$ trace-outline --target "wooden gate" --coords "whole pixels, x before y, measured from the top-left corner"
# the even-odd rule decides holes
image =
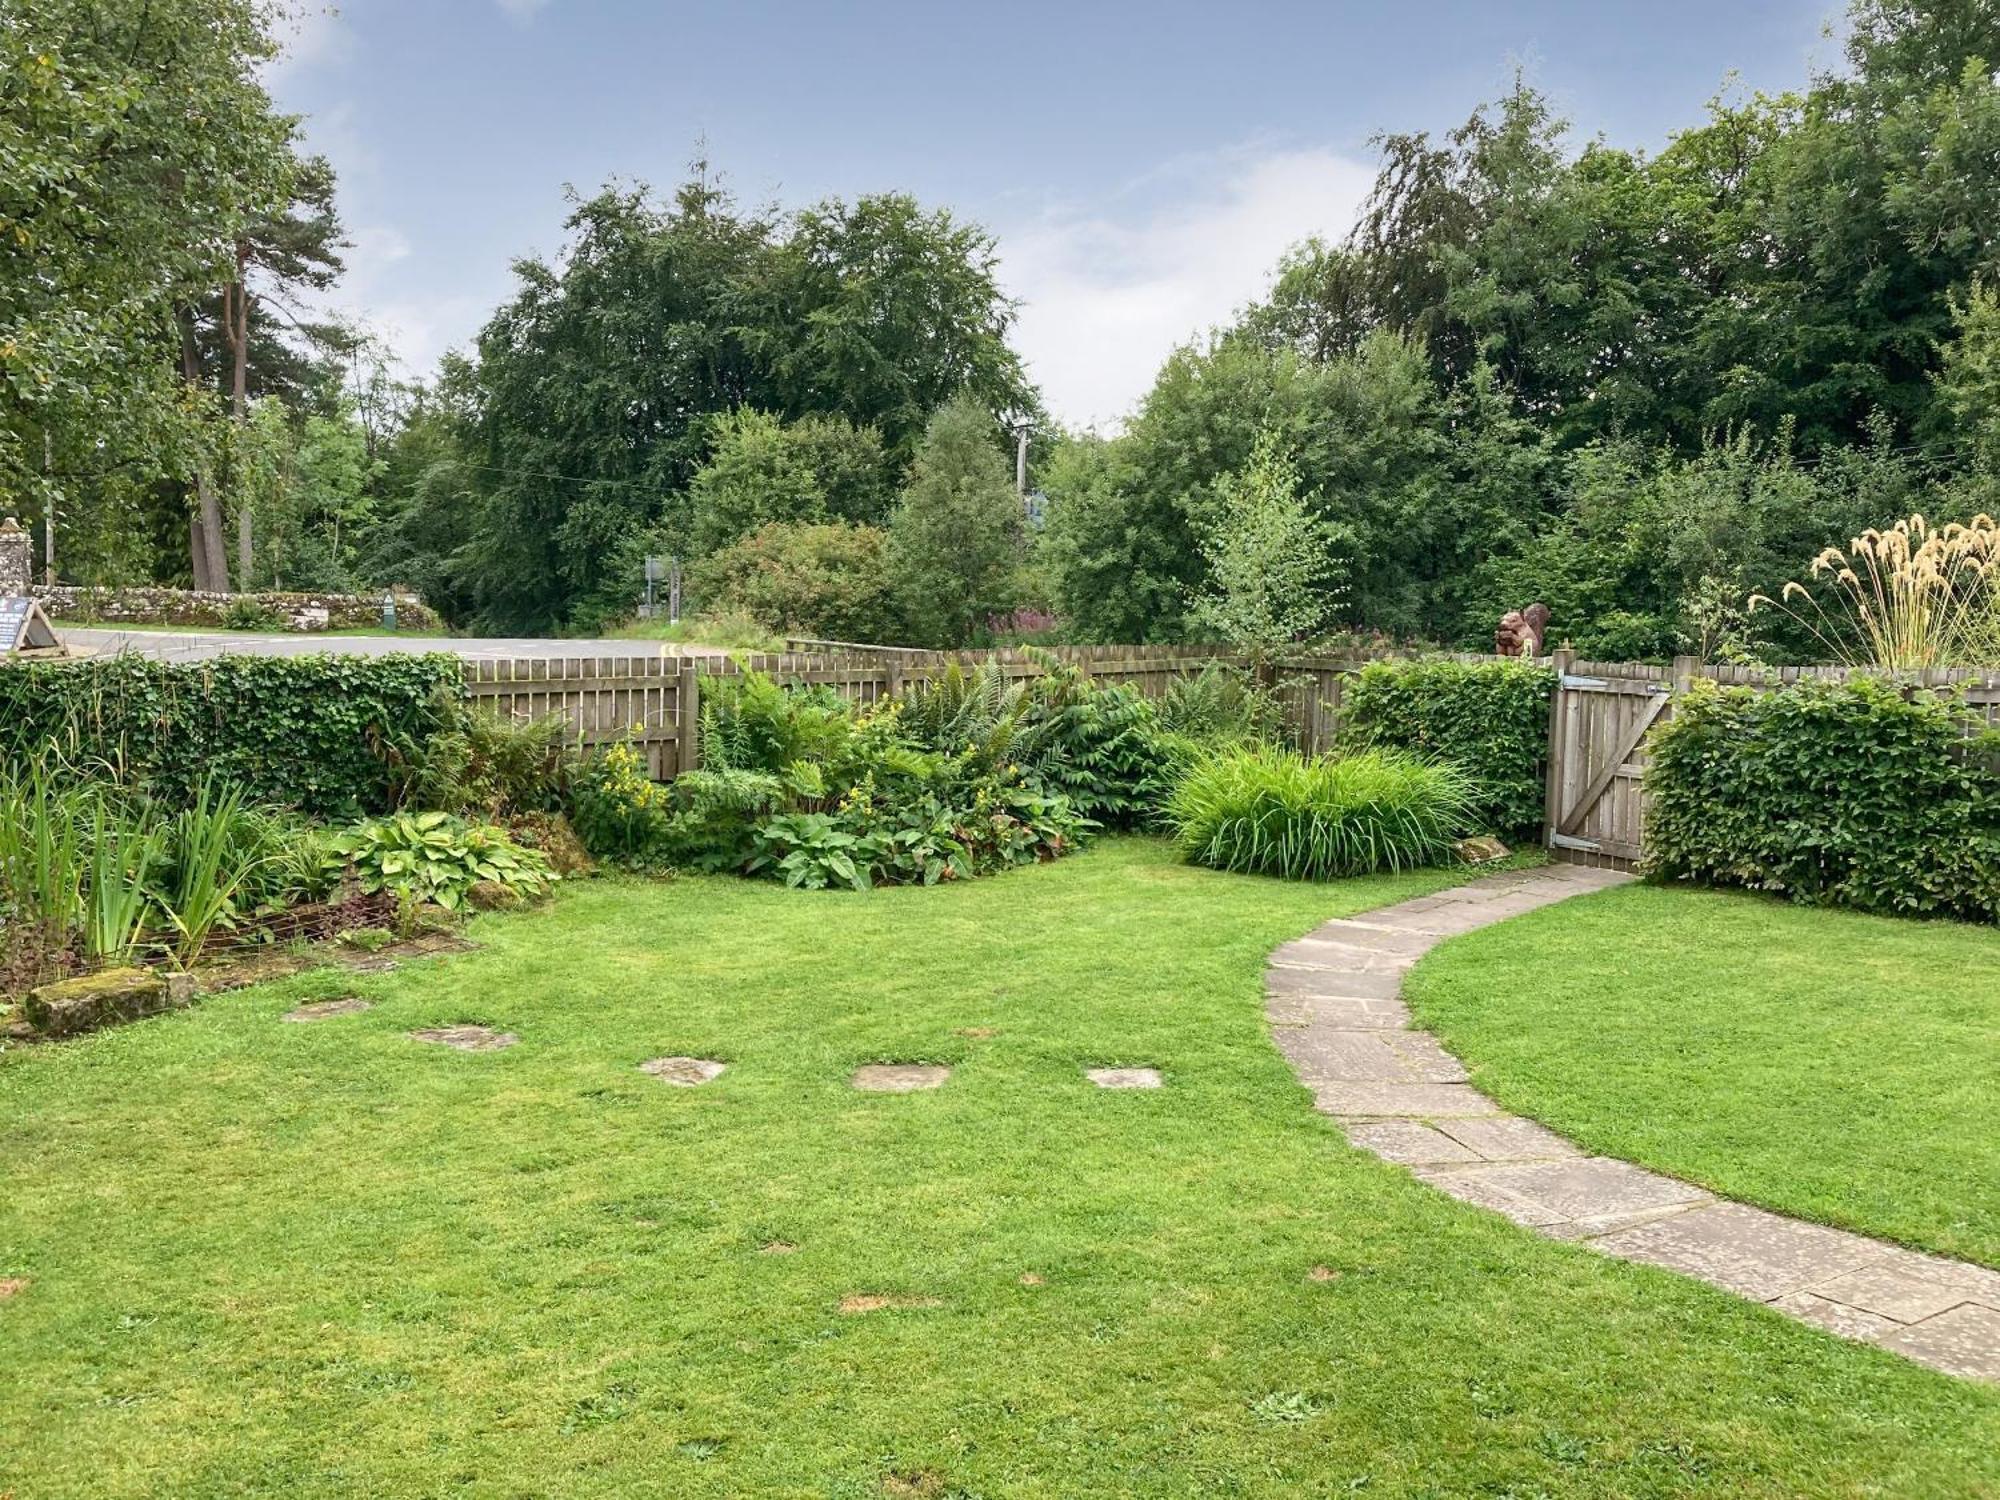
[[[1624,868],[1636,864],[1643,854],[1643,775],[1646,763],[1645,737],[1658,722],[1669,716],[1677,676],[1684,679],[1694,664],[1690,661],[1672,668],[1629,663],[1574,662],[1557,652],[1556,665],[1561,675],[1550,718],[1545,841],[1553,855],[1573,862]]]

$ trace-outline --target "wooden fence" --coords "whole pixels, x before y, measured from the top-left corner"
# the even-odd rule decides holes
[[[864,705],[900,692],[906,683],[926,678],[954,661],[968,666],[991,661],[1010,679],[1038,677],[1050,658],[1079,663],[1099,682],[1132,684],[1151,697],[1161,695],[1172,681],[1212,661],[1236,659],[1209,647],[1096,646],[1051,649],[953,653],[907,651],[746,653],[735,657],[669,655],[564,658],[468,659],[465,664],[466,689],[479,707],[511,717],[534,718],[559,712],[567,719],[572,743],[589,745],[629,739],[644,755],[652,777],[665,781],[699,764],[698,725],[701,681],[760,671],[790,684],[830,686],[845,699]]]
[[[575,743],[590,744],[629,738],[640,748],[655,779],[669,779],[699,764],[698,718],[702,682],[757,670],[789,683],[826,685],[857,704],[873,703],[956,662],[967,666],[990,661],[1012,679],[1037,677],[1051,658],[1080,664],[1099,682],[1132,684],[1151,697],[1164,693],[1172,681],[1216,661],[1239,663],[1242,658],[1207,647],[1099,646],[955,653],[890,650],[793,651],[735,657],[655,655],[606,658],[468,660],[467,691],[484,707],[522,717],[564,713]],[[1628,868],[1643,855],[1647,735],[1671,716],[1674,696],[1698,679],[1767,689],[1807,680],[1841,680],[1853,674],[1842,668],[1764,669],[1701,665],[1686,657],[1670,665],[1582,661],[1561,650],[1547,660],[1560,674],[1549,722],[1544,842],[1559,859]],[[1349,679],[1373,658],[1309,657],[1284,660],[1277,673],[1293,732],[1310,753],[1332,747]],[[1957,690],[1995,726],[2000,726],[2000,672],[1943,670],[1912,675],[1912,685]],[[1475,663],[1501,660],[1487,655],[1455,654],[1446,659]]]
[[[1755,668],[1705,665],[1684,656],[1670,666],[1578,660],[1561,650],[1552,659],[1560,675],[1550,720],[1544,841],[1554,855],[1569,862],[1629,869],[1643,857],[1646,799],[1643,785],[1649,733],[1672,716],[1675,697],[1698,680],[1768,690],[1807,681],[1841,681],[1860,674],[1838,667]],[[1940,669],[1906,675],[1911,686],[1955,691],[1992,726],[2000,727],[2000,675],[1989,670]]]

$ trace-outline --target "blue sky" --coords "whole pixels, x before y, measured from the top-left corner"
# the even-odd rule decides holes
[[[463,346],[511,287],[510,260],[560,248],[564,182],[588,189],[614,177],[673,186],[700,142],[742,198],[796,203],[895,188],[982,222],[999,236],[1005,283],[1024,303],[1017,340],[1056,415],[1072,424],[1114,423],[1142,393],[1168,350],[1260,293],[1281,250],[1309,233],[1343,233],[1372,176],[1368,138],[1378,130],[1449,129],[1522,67],[1584,134],[1653,149],[1699,113],[1733,70],[1743,87],[1783,90],[1838,56],[1822,33],[1840,0],[1523,0],[1519,3],[1040,3],[995,7],[929,3],[641,3],[637,0],[345,0],[336,10],[302,0],[289,54],[269,79],[281,106],[309,115],[308,141],[335,161],[354,250],[340,302],[379,330],[419,373],[449,346]]]

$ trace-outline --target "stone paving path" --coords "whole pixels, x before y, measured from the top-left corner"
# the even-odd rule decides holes
[[[1400,995],[1402,975],[1443,939],[1631,878],[1615,872],[1556,865],[1506,874],[1324,925],[1272,953],[1267,972],[1267,1011],[1276,1045],[1351,1141],[1462,1201],[1490,1209],[1551,1237],[1581,1241],[1605,1253],[1682,1272],[1852,1339],[1870,1342],[1954,1375],[2000,1382],[2000,1272],[1948,1260],[1728,1201],[1621,1160],[1591,1156],[1532,1120],[1505,1113],[1471,1085],[1465,1068],[1429,1033],[1414,1029]]]

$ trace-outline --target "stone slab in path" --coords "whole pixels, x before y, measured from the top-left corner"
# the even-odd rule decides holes
[[[463,1024],[449,1027],[419,1029],[408,1034],[413,1038],[422,1041],[442,1045],[465,1052],[487,1052],[501,1050],[515,1045],[520,1038],[511,1032],[501,1032],[482,1025]]]
[[[668,1056],[649,1060],[638,1065],[641,1071],[668,1084],[681,1087],[694,1087],[711,1081],[725,1071],[727,1065],[719,1061],[685,1056]]]
[[[886,1093],[906,1093],[939,1088],[949,1077],[952,1069],[938,1065],[914,1064],[870,1064],[856,1069],[851,1079],[852,1086],[860,1091]]]
[[[1434,1036],[1414,1028],[1401,996],[1401,972],[1438,941],[1629,879],[1617,872],[1554,864],[1542,870],[1511,872],[1323,926],[1274,952],[1266,973],[1266,1010],[1274,1043],[1354,1145],[1399,1166],[1463,1202],[1490,1209],[1540,1233],[1696,1278],[1848,1339],[1864,1340],[1951,1375],[2000,1382],[2000,1271],[1948,1260],[1714,1197],[1703,1190],[1623,1161],[1589,1155],[1538,1122],[1506,1113],[1467,1082],[1462,1066]]]

